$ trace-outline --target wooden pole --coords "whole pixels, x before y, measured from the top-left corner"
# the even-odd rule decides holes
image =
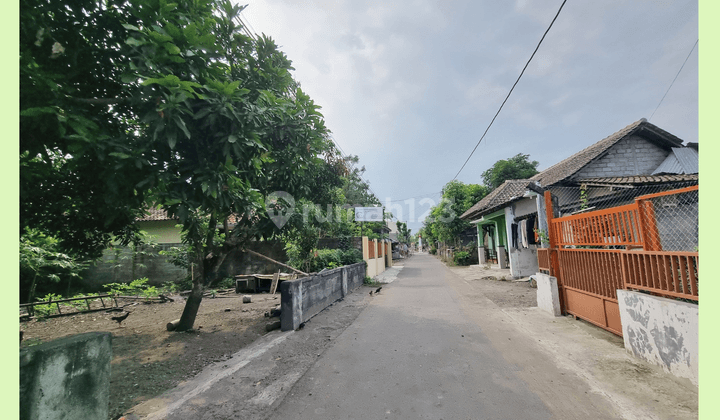
[[[244,249],[243,251],[259,257],[263,258],[283,267],[287,268],[295,272],[302,274],[306,276],[309,276],[309,274],[277,261],[271,258],[258,253],[254,251],[248,249]]]

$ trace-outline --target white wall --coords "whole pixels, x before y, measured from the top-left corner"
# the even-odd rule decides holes
[[[677,376],[689,379],[696,385],[698,384],[698,305],[626,290],[618,290],[617,293],[625,348],[635,356],[661,366],[667,371]]]
[[[506,232],[508,240],[507,248],[510,260],[509,263],[510,272],[513,277],[519,278],[529,276],[539,271],[537,257],[537,245],[532,245],[528,248],[522,248],[519,239],[518,242],[519,248],[515,249],[512,245],[512,237],[511,224],[514,223],[514,218],[536,212],[536,202],[534,198],[525,198],[516,202],[505,208]]]

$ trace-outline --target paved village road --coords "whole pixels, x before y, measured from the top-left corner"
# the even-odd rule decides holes
[[[336,340],[294,386],[270,418],[275,419],[522,419],[623,418],[603,396],[591,391],[582,380],[557,367],[556,363],[533,349],[532,343],[518,333],[502,331],[497,318],[468,315],[451,283],[458,278],[434,257],[421,254],[411,257],[393,283],[384,286],[382,291],[349,327]]]

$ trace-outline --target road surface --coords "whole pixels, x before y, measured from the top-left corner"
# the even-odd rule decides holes
[[[386,285],[370,304],[321,356],[296,384],[270,417],[274,419],[512,419],[589,418],[600,419],[623,418],[613,404],[609,404],[604,396],[592,391],[586,383],[556,365],[548,356],[535,351],[527,338],[510,328],[504,330],[497,317],[483,315],[483,307],[469,314],[455,288],[449,286],[453,273],[432,256],[420,254],[411,258],[393,283]]]

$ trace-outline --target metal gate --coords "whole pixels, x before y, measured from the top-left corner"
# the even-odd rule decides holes
[[[663,234],[671,227],[687,222],[688,217],[674,210],[678,217],[657,217],[668,197],[673,197],[672,203],[697,202],[698,186],[638,197],[631,204],[553,219],[551,196],[549,192],[544,193],[549,226],[549,235],[550,248],[538,250],[538,262],[541,270],[545,270],[557,278],[562,307],[565,312],[592,323],[618,335],[622,335],[622,329],[616,291],[620,289],[635,289],[661,296],[698,300],[698,253],[683,251],[676,247],[688,247],[684,242],[679,246],[676,237]],[[677,248],[667,252],[663,251],[663,243],[668,248]]]

